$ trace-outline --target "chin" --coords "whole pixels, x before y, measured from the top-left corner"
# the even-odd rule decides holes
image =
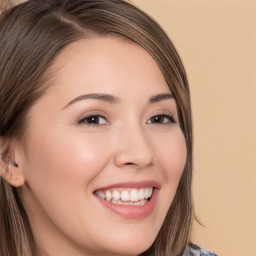
[[[114,239],[113,243],[109,244],[109,251],[113,252],[108,254],[110,255],[126,255],[124,256],[131,255],[138,255],[142,253],[148,249],[153,243],[155,239],[155,237],[147,237],[140,235],[139,236],[135,234],[130,236],[126,238],[121,236],[123,235],[121,234],[117,234],[116,238]],[[142,232],[137,232],[140,233]]]
[[[107,255],[105,249],[102,254],[99,255],[110,256],[116,256],[114,255],[122,256],[120,255],[129,256],[135,256],[139,255],[148,249],[151,245],[152,244],[146,244],[144,243],[137,246],[138,245],[133,245],[132,242],[130,242],[126,245],[122,246],[116,246],[110,250],[108,254]]]

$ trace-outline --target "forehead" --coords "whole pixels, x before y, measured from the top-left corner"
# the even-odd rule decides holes
[[[124,92],[130,93],[132,88],[136,93],[135,89],[139,88],[151,90],[153,94],[160,91],[165,92],[171,92],[159,68],[151,56],[140,46],[126,39],[113,37],[97,37],[95,38],[86,39],[73,43],[63,50],[61,54],[56,59],[50,70],[53,81],[52,89],[56,90],[60,85],[63,89],[68,89],[70,94],[76,93],[76,90],[92,92],[102,92],[114,94],[121,89]]]

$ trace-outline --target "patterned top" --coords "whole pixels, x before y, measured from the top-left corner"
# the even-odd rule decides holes
[[[217,256],[216,254],[212,252],[205,249],[201,248],[194,244],[190,243],[189,242],[189,247],[188,245],[185,251],[184,256]]]

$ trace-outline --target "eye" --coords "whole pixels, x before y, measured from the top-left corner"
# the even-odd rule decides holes
[[[146,122],[149,124],[164,124],[177,123],[173,116],[172,115],[160,114],[158,115],[153,116]]]
[[[101,125],[108,124],[108,122],[105,117],[104,117],[100,115],[88,115],[90,116],[82,117],[78,122],[78,124],[96,125]]]

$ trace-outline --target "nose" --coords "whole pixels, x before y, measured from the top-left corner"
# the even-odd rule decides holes
[[[117,149],[116,153],[114,157],[114,162],[117,167],[122,168],[129,167],[137,169],[143,169],[149,166],[153,163],[153,154],[149,139],[146,134],[142,129],[137,127],[137,128],[128,129],[124,130],[119,134],[117,144]]]

